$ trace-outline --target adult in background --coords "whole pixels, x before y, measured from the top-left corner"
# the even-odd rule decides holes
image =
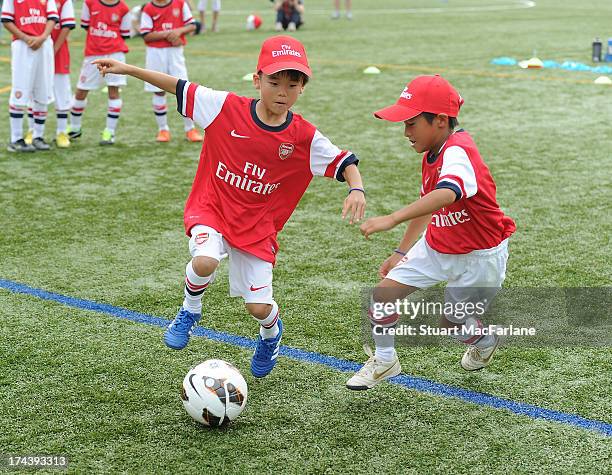
[[[334,19],[339,19],[340,17],[340,6],[341,0],[334,0],[334,13],[333,13],[331,18]],[[352,1],[350,0],[345,0],[345,4],[346,18],[349,20],[353,19],[352,18],[352,14],[351,7]]]
[[[277,13],[275,28],[276,31],[286,30],[289,31],[295,31],[303,24],[302,17],[304,10],[303,0],[276,0],[274,6]]]

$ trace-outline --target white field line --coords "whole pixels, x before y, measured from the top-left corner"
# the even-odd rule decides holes
[[[495,11],[503,11],[532,8],[536,6],[536,2],[531,0],[518,0],[511,3],[492,5],[485,5],[443,8],[437,7],[407,8],[379,9],[371,9],[365,10],[353,9],[353,14],[358,15],[362,14],[367,15],[387,15],[410,14],[444,14],[467,13]],[[253,10],[223,10],[222,15],[248,15],[253,13]],[[332,10],[308,9],[305,15],[329,15]]]

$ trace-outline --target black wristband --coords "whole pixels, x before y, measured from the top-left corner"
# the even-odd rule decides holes
[[[394,252],[399,254],[403,256],[404,256],[408,253],[404,252],[403,252],[397,248],[393,250],[395,251]]]
[[[359,191],[363,193],[365,197],[366,193],[365,190],[361,188],[350,188],[348,192],[349,196],[352,191]]]

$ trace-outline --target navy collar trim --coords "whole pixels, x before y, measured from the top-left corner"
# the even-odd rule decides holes
[[[436,161],[440,154],[440,153],[446,144],[446,141],[437,153],[432,153],[430,150],[427,155],[427,159],[426,159],[428,164],[432,164]],[[456,133],[465,132],[465,130],[463,129],[459,129],[452,134]]]
[[[271,126],[264,123],[257,115],[256,110],[256,106],[259,101],[258,99],[253,99],[250,108],[251,116],[256,125],[264,130],[271,132],[280,132],[286,129],[292,123],[293,113],[289,110],[286,119],[284,123],[278,126]]]

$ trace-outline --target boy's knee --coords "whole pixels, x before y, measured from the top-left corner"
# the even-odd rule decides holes
[[[211,276],[218,266],[219,261],[211,257],[203,256],[197,256],[192,259],[192,263],[193,269],[198,276],[203,277]]]
[[[109,99],[118,99],[120,98],[119,87],[115,86],[108,86],[108,95]]]
[[[77,89],[75,93],[75,99],[78,100],[84,100],[87,96],[88,91],[87,90]]]
[[[272,309],[272,304],[256,303],[245,303],[248,312],[254,317],[260,320],[262,320],[269,316]]]

